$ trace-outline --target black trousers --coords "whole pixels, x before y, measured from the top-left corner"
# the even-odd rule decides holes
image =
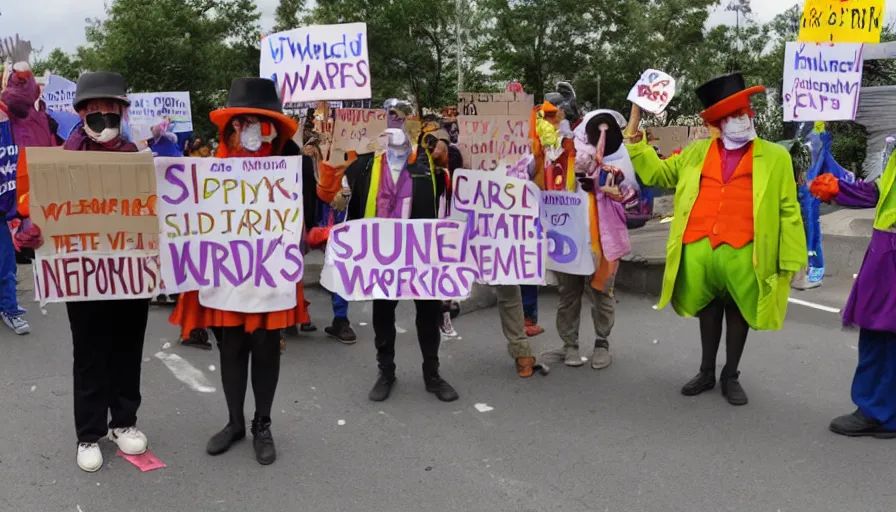
[[[424,366],[435,369],[439,367],[439,359],[438,352],[441,340],[440,326],[442,318],[442,302],[437,300],[415,300],[416,312],[416,329]],[[375,333],[375,344],[377,351],[377,358],[379,369],[385,373],[394,373],[396,368],[394,361],[396,333],[395,322],[395,311],[399,301],[375,300],[373,304],[373,325]]]
[[[221,330],[222,338],[220,348],[220,355],[222,383],[229,413],[229,422],[240,426],[245,427],[244,405],[249,377],[250,357],[251,355],[251,377],[256,409],[256,417],[269,419],[279,378],[280,366],[280,330],[258,330],[247,334],[242,325],[237,327],[226,327]]]
[[[136,425],[137,418],[136,413],[141,403],[140,384],[144,339],[148,315],[149,299],[136,300],[123,300],[70,302],[66,304],[73,340],[74,410],[76,431],[79,442],[94,443],[107,434],[109,428],[122,428]],[[111,422],[106,423],[111,412]]]

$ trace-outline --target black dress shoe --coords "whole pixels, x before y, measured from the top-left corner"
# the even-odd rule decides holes
[[[716,381],[714,371],[706,371],[702,370],[697,375],[683,386],[681,390],[681,393],[686,396],[695,396],[714,388]]]
[[[720,380],[722,395],[726,397],[728,402],[732,405],[737,406],[746,405],[748,402],[748,398],[743,388],[740,384],[738,379],[741,372],[736,372],[733,376],[727,377],[721,377]]]
[[[244,427],[229,423],[225,428],[213,436],[207,443],[207,452],[211,455],[219,455],[227,451],[235,443],[245,438],[246,432]]]
[[[436,395],[439,400],[445,402],[451,402],[457,400],[459,396],[455,389],[451,385],[441,378],[437,371],[432,370],[424,373],[424,380],[427,391]]]
[[[257,418],[252,422],[253,446],[257,462],[262,465],[269,465],[276,461],[276,451],[270,428],[271,422],[269,418]]]
[[[896,431],[892,431],[882,428],[881,423],[864,415],[858,408],[854,413],[841,416],[832,421],[829,428],[832,432],[849,437],[871,437],[879,439],[896,439]]]
[[[369,394],[369,400],[376,402],[381,402],[386,400],[390,395],[396,381],[395,373],[389,374],[381,372],[380,373],[376,382]]]

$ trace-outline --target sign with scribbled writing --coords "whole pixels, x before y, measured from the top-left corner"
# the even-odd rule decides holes
[[[327,246],[325,264],[321,276],[321,285],[349,301],[378,299],[387,300],[462,300],[469,296],[472,284],[478,279],[478,268],[464,260],[464,236],[466,228],[465,222],[449,219],[419,219],[409,220],[372,218],[348,221],[332,228]]]
[[[14,215],[17,207],[17,187],[16,174],[18,158],[18,146],[13,143],[11,127],[7,115],[0,110],[0,229],[6,229],[1,222]]]
[[[529,137],[529,118],[522,116],[459,116],[457,120],[459,132],[458,137],[458,146],[463,156],[465,166],[477,170],[493,170],[503,161],[516,161],[531,153],[531,141]]]
[[[198,290],[201,305],[227,311],[257,313],[286,310],[296,306],[296,284],[302,279],[304,267],[300,245],[303,225],[301,157],[294,156],[254,158],[156,158],[155,166],[158,194],[162,273],[168,293]]]
[[[528,118],[534,105],[534,96],[521,93],[508,92],[500,93],[477,93],[463,92],[458,94],[458,101],[457,114],[464,116],[520,116]]]
[[[666,73],[653,69],[648,69],[642,75],[630,92],[627,99],[649,112],[658,115],[664,111],[674,96],[676,91],[676,83],[675,79]]]
[[[466,221],[465,247],[468,252],[466,256],[479,271],[479,282],[486,284],[544,284],[546,252],[540,219],[540,191],[534,183],[497,172],[457,169],[454,174],[452,197],[452,218]]]
[[[193,128],[191,110],[190,92],[158,92],[156,93],[141,93],[129,94],[128,98],[131,104],[128,110],[128,116],[132,140],[144,140],[151,137],[151,127],[167,120],[170,124],[169,132],[178,133],[192,132]]]
[[[51,74],[48,79],[48,84],[42,89],[42,98],[47,106],[47,111],[51,113],[58,112],[67,112],[72,114],[76,113],[73,106],[73,102],[76,90],[76,83],[57,75]]]
[[[541,217],[545,232],[548,258],[546,266],[548,270],[556,271],[574,275],[593,275],[595,268],[590,241],[589,214],[589,195],[583,191],[572,192],[566,191],[542,191]]]
[[[63,151],[59,148],[27,148],[30,185],[31,216],[34,224],[41,228],[44,244],[35,251],[34,270],[37,300],[48,302],[148,298],[159,292],[160,282],[158,247],[159,224],[156,212],[156,186],[152,157],[149,153],[86,152]]]
[[[262,41],[260,69],[260,76],[271,79],[277,84],[283,104],[320,100],[341,100],[366,99],[371,97],[371,86],[367,39],[367,27],[364,22],[332,25],[313,25],[276,33],[265,37]]]
[[[783,90],[784,114],[784,122],[855,120],[862,79],[863,57],[863,45],[850,43],[823,44],[788,42],[785,49]]]
[[[330,161],[344,164],[346,152],[354,151],[360,154],[369,153],[375,151],[377,138],[387,127],[385,110],[363,109],[336,109],[332,145],[330,149]]]
[[[879,43],[883,26],[883,20],[885,12],[885,0],[806,0],[800,23],[799,42],[871,43]]]

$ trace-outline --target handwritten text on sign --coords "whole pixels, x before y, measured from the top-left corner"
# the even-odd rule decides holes
[[[559,191],[542,191],[541,213],[542,223],[546,232],[548,260],[546,269],[576,275],[592,275],[595,270],[590,244],[589,215],[589,195],[582,191],[575,192]]]
[[[454,175],[452,217],[468,221],[465,242],[468,260],[472,259],[480,274],[479,281],[486,284],[544,284],[545,261],[545,250],[540,219],[540,191],[533,183],[493,172],[458,169]]]
[[[874,43],[879,43],[883,24],[885,0],[806,0],[800,24],[799,42]]]
[[[156,214],[156,186],[151,155],[147,153],[73,152],[50,148],[27,148],[31,194],[31,211],[33,222],[41,228],[45,243],[37,250],[34,262],[37,300],[45,302],[148,298],[157,293],[160,283],[158,252],[158,220]]]
[[[788,42],[785,48],[783,93],[785,121],[830,121],[855,119],[862,78],[862,44],[841,43],[820,45],[809,43]]]
[[[156,158],[162,248],[160,252],[166,291],[199,291],[201,304],[228,311],[255,313],[285,310],[296,306],[296,285],[303,277],[303,263],[300,245],[303,217],[300,157],[222,158]]]
[[[42,98],[46,105],[48,112],[66,112],[74,114],[73,100],[76,92],[76,84],[60,76],[51,74],[45,87],[42,92]]]
[[[674,78],[664,72],[652,69],[648,69],[642,75],[629,94],[627,99],[647,111],[657,115],[663,112],[675,95],[676,89],[676,82]]]
[[[262,40],[260,76],[274,80],[280,90],[283,103],[323,100],[367,99],[371,97],[371,89],[367,39],[367,28],[365,23],[309,26],[272,34]]]
[[[171,121],[170,131],[174,133],[190,132],[193,130],[190,94],[189,92],[160,92],[156,93],[140,93],[130,94],[128,98],[131,104],[128,110],[129,122],[134,140],[144,140],[151,136],[150,131],[151,127],[165,120]]]
[[[458,116],[458,123],[459,132],[458,145],[464,157],[464,164],[476,170],[494,170],[501,161],[516,161],[531,153],[531,141],[528,136],[529,132],[529,119],[521,116]]]
[[[427,219],[405,220],[376,218],[350,221],[336,226],[331,231],[326,253],[326,264],[321,275],[321,285],[350,301],[375,299],[392,300],[428,299],[437,300],[465,299],[469,296],[472,284],[477,280],[478,271],[475,266],[463,261],[463,242],[466,225],[461,221],[442,219]]]
[[[331,161],[339,163],[345,162],[344,155],[353,150],[359,154],[369,153],[376,150],[375,143],[376,139],[387,127],[385,110],[361,109],[335,109],[335,121],[333,131],[333,142],[331,148]]]

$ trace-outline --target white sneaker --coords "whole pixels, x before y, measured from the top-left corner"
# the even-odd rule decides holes
[[[23,315],[10,315],[6,313],[2,313],[0,316],[2,316],[4,323],[18,335],[30,334],[31,330],[30,326],[25,319]]]
[[[122,452],[127,455],[141,455],[146,451],[148,442],[146,436],[134,426],[130,427],[112,429],[107,437],[117,445]]]
[[[78,446],[77,461],[79,467],[86,472],[95,472],[100,469],[103,464],[103,457],[99,445],[96,443],[80,443]]]

